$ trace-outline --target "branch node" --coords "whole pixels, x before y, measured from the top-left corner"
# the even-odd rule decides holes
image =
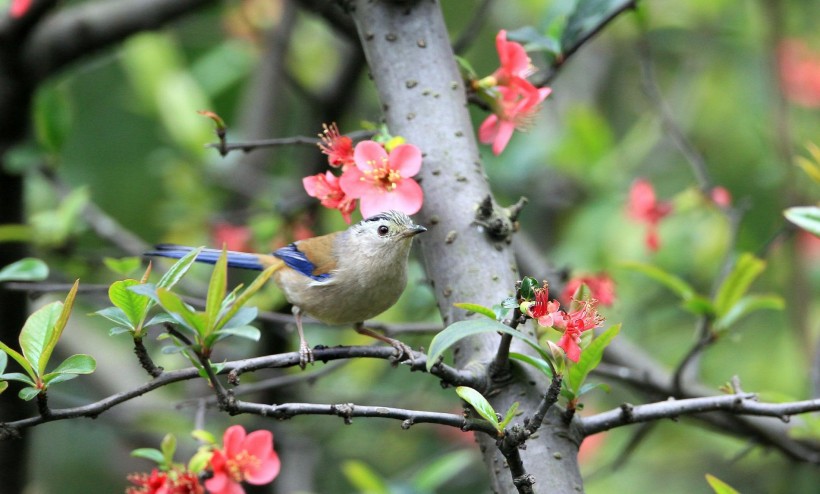
[[[497,243],[496,247],[500,249],[503,242],[508,245],[511,243],[513,234],[519,230],[519,224],[517,219],[523,207],[528,201],[525,197],[521,197],[518,202],[506,208],[501,207],[494,202],[491,195],[487,195],[478,206],[475,217],[474,224],[478,225],[486,229],[486,233],[492,241]]]
[[[412,418],[411,419],[407,419],[402,422],[401,427],[404,430],[409,430],[414,424],[414,422]]]
[[[339,416],[343,418],[345,425],[352,425],[352,415],[354,408],[354,403],[348,403],[346,404],[340,404],[332,405],[331,408],[332,412]]]

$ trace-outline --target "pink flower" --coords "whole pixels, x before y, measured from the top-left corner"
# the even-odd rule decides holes
[[[328,170],[324,175],[320,174],[303,178],[303,185],[307,193],[312,197],[319,199],[322,205],[331,209],[338,209],[347,223],[350,224],[351,220],[351,213],[355,210],[356,204],[355,199],[347,196],[340,186],[340,179]]]
[[[638,179],[633,184],[630,190],[628,209],[628,213],[633,219],[647,223],[648,227],[645,242],[648,248],[653,251],[658,251],[660,244],[657,230],[661,219],[668,215],[672,210],[672,206],[669,202],[657,200],[653,186],[646,179]]]
[[[591,293],[591,298],[597,299],[601,305],[607,306],[611,306],[615,298],[615,292],[614,281],[605,273],[601,273],[597,275],[587,275],[575,277],[569,280],[565,286],[560,298],[567,304],[570,303],[576,291],[581,284],[586,284]]]
[[[820,108],[820,53],[811,50],[804,41],[797,39],[783,41],[778,48],[780,77],[783,90],[788,99],[798,105],[809,108]]]
[[[273,434],[269,431],[263,430],[255,431],[247,435],[243,426],[235,425],[226,429],[223,438],[223,449],[215,449],[210,461],[210,466],[213,471],[213,476],[205,481],[205,486],[211,494],[244,494],[244,490],[239,483],[243,481],[254,485],[261,485],[269,483],[278,475],[281,465],[277,454],[273,449]]]
[[[506,30],[500,30],[496,38],[496,48],[499,56],[500,66],[493,74],[496,80],[498,85],[509,85],[510,81],[515,78],[525,78],[530,75],[534,70],[530,58],[527,54],[523,46],[517,42],[507,41],[506,34]]]
[[[513,134],[514,130],[526,130],[531,124],[540,107],[540,103],[551,93],[551,88],[537,88],[523,78],[514,77],[509,80],[507,85],[500,85],[495,88],[498,95],[495,101],[494,113],[488,116],[481,125],[479,129],[479,139],[481,143],[492,144],[492,150],[495,155],[499,155],[505,148]]]
[[[710,193],[713,203],[721,207],[726,208],[731,205],[732,198],[730,192],[726,188],[721,186],[718,186],[711,189]]]
[[[329,126],[323,124],[323,132],[319,136],[323,142],[318,145],[322,152],[327,155],[329,164],[333,167],[341,167],[344,169],[354,164],[353,159],[353,147],[351,138],[340,135],[338,128],[335,122]]]
[[[373,141],[362,141],[356,145],[354,152],[355,167],[350,167],[346,169],[340,179],[339,185],[346,195],[355,199],[359,199],[362,215],[366,217],[391,209],[411,215],[419,211],[423,202],[423,192],[418,183],[411,178],[419,172],[422,160],[420,149],[412,144],[402,144],[392,149],[389,155],[381,145]]]
[[[32,3],[32,0],[12,0],[9,13],[12,18],[19,18],[26,14]]]
[[[587,301],[580,301],[581,307],[577,310],[566,315],[564,332],[557,344],[560,348],[564,349],[568,359],[577,363],[580,357],[580,341],[581,333],[603,325],[604,318],[597,313],[597,302],[594,298]]]
[[[528,307],[527,314],[531,317],[537,320],[539,325],[545,327],[552,327],[563,322],[563,312],[559,310],[560,304],[557,300],[549,300],[548,286],[545,282],[544,287],[535,289],[535,302]]]

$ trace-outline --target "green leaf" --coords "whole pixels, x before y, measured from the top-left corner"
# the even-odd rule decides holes
[[[351,460],[342,463],[341,470],[348,481],[355,489],[358,492],[366,494],[390,494],[390,490],[385,480],[375,471],[361,461]]]
[[[54,327],[59,319],[63,308],[63,303],[57,301],[44,306],[33,313],[27,319],[19,336],[20,346],[25,359],[31,366],[33,377],[42,375],[42,370],[39,364],[43,356]]]
[[[199,247],[192,250],[173,264],[156,285],[158,287],[169,289],[173,287],[187,272],[194,263],[198,254],[202,252],[203,247]]]
[[[67,85],[50,83],[50,84],[41,85],[35,95],[33,107],[33,119],[36,137],[39,143],[51,153],[58,153],[62,148],[67,136],[71,130],[72,112]]]
[[[108,307],[92,313],[94,315],[98,315],[105,318],[121,327],[123,327],[131,331],[133,331],[132,323],[128,317],[123,311],[123,310],[117,307]]]
[[[561,46],[559,40],[548,34],[543,34],[532,26],[525,26],[518,29],[512,30],[507,33],[507,39],[510,41],[515,41],[520,43],[524,46],[525,50],[530,52],[535,51],[545,52],[550,55],[556,56],[561,53]]]
[[[104,265],[113,272],[123,276],[127,276],[134,272],[141,267],[142,261],[140,257],[134,256],[133,257],[115,258],[105,257],[103,260]]]
[[[602,333],[597,337],[582,351],[578,362],[570,367],[567,377],[567,382],[568,388],[577,397],[582,386],[588,374],[600,363],[604,350],[619,332],[621,328],[620,323],[611,327]]]
[[[240,310],[236,311],[232,318],[223,324],[221,324],[223,330],[230,328],[246,326],[256,318],[258,314],[258,309],[255,307],[242,307]]]
[[[697,295],[693,287],[682,279],[657,267],[648,264],[636,262],[625,262],[620,264],[621,267],[640,273],[660,283],[675,293],[685,301],[692,299]]]
[[[5,381],[0,381],[0,394],[2,394],[8,387],[8,383]]]
[[[206,444],[215,445],[217,441],[215,436],[208,431],[201,429],[197,429],[191,432],[191,436],[198,441]]]
[[[89,374],[94,372],[96,368],[96,361],[92,356],[84,354],[76,354],[67,358],[54,369],[50,374]]]
[[[479,415],[492,424],[500,434],[503,430],[500,425],[496,412],[484,396],[474,389],[466,386],[460,386],[456,388],[457,394],[465,401],[471,405]]]
[[[705,477],[710,486],[716,494],[739,494],[739,492],[724,482],[710,474],[706,474]]]
[[[21,389],[18,393],[18,397],[26,401],[29,401],[34,398],[39,394],[40,394],[40,390],[34,387],[28,387]]]
[[[34,258],[24,258],[0,269],[0,282],[12,280],[19,281],[40,281],[46,279],[49,273],[48,266],[42,260]]]
[[[469,312],[477,313],[485,316],[491,319],[496,320],[496,313],[491,309],[478,304],[466,303],[454,303],[453,305],[458,308],[465,310]]]
[[[514,402],[508,410],[504,418],[499,425],[501,430],[505,429],[509,423],[513,420],[518,409],[520,404],[519,402]]]
[[[236,299],[231,306],[222,316],[219,324],[216,329],[222,328],[227,322],[231,320],[234,316],[255,293],[260,290],[275,271],[281,267],[280,265],[274,265],[269,267],[257,276],[254,280]]]
[[[742,298],[725,314],[716,320],[714,325],[716,330],[721,330],[728,329],[740,319],[753,312],[760,310],[783,310],[785,307],[785,303],[781,296],[770,294],[765,295],[748,295]]]
[[[171,465],[173,462],[173,458],[177,445],[177,441],[174,435],[169,433],[165,435],[161,443],[160,449],[163,455],[164,460],[163,465]]]
[[[527,300],[531,300],[535,298],[535,290],[540,288],[541,284],[535,278],[531,277],[525,277],[521,280],[520,289],[520,293],[521,297]]]
[[[224,247],[213,269],[209,284],[207,295],[205,310],[205,323],[208,333],[212,332],[216,329],[218,316],[222,305],[222,301],[225,297],[227,293],[227,251]]]
[[[206,327],[203,315],[197,312],[189,306],[177,295],[164,288],[158,287],[156,291],[159,300],[163,308],[176,319],[176,321],[199,335],[204,335]]]
[[[789,221],[818,237],[820,237],[820,207],[816,206],[801,206],[799,207],[792,207],[785,210],[783,214]]]
[[[0,351],[0,374],[4,374],[7,365],[8,359],[8,354],[3,351]]]
[[[517,353],[518,352],[510,352],[509,357],[512,359],[520,361],[528,364],[534,367],[539,370],[544,374],[551,380],[553,376],[552,370],[547,362],[541,359],[536,358],[529,355]]]
[[[76,374],[60,374],[48,373],[43,376],[42,380],[44,384],[44,388],[54,384],[74,379],[79,376]]]
[[[438,360],[447,349],[462,339],[481,334],[501,332],[508,334],[525,342],[537,351],[543,359],[549,361],[550,357],[546,352],[534,339],[523,333],[501,323],[487,318],[481,318],[456,322],[437,334],[430,343],[427,359],[427,369],[429,370]]]
[[[718,289],[714,303],[716,315],[721,318],[726,315],[748,290],[753,281],[762,273],[765,268],[766,262],[749,253],[744,253],[739,257],[732,270],[723,281]]]
[[[142,322],[147,314],[151,300],[149,297],[136,293],[128,288],[142,283],[133,279],[127,279],[112,283],[108,290],[109,298],[114,305],[122,310],[130,322],[130,327],[136,330],[140,329]]]
[[[38,362],[38,370],[40,375],[44,374],[47,365],[52,353],[58,342],[66,326],[73,308],[74,302],[79,286],[79,280],[76,280],[62,305],[59,316],[53,326],[49,328],[44,346]]]
[[[142,326],[145,327],[149,327],[155,325],[163,324],[168,323],[173,324],[177,324],[177,321],[170,315],[166,313],[160,313],[153,317]]]
[[[27,242],[31,240],[33,230],[29,225],[9,224],[0,225],[0,242],[10,242],[14,241],[21,242]]]
[[[212,334],[220,339],[230,336],[235,336],[251,340],[252,341],[259,341],[261,334],[260,330],[252,326],[239,326],[241,327],[223,328]]]
[[[131,328],[127,327],[120,326],[116,326],[109,329],[109,333],[108,331],[109,336],[115,336],[128,333],[133,335],[135,333],[134,332]]]
[[[162,466],[164,457],[161,451],[157,449],[153,448],[139,448],[131,452],[131,456],[133,457],[146,459],[154,462]]]
[[[0,375],[0,379],[11,381],[15,381],[24,383],[32,387],[36,385],[34,381],[28,376],[24,374],[20,373],[8,373]]]
[[[416,492],[423,493],[442,492],[442,486],[457,476],[465,469],[475,462],[476,456],[475,452],[463,449],[442,455],[431,462],[414,475],[412,482]]]
[[[629,0],[578,0],[575,11],[570,15],[561,40],[561,46],[564,51],[575,45],[590,34],[607,18],[632,1]]]
[[[33,386],[34,381],[37,377],[36,373],[30,363],[26,360],[25,356],[10,347],[1,341],[0,342],[0,350],[3,350],[6,354],[10,356],[25,370],[32,380],[31,383]]]

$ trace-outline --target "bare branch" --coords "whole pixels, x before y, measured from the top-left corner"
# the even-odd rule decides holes
[[[680,416],[697,414],[716,411],[726,411],[741,415],[777,417],[785,422],[789,421],[790,416],[810,412],[820,411],[820,399],[809,400],[786,403],[760,403],[755,401],[756,395],[751,393],[735,395],[717,396],[677,400],[671,398],[663,402],[634,406],[626,404],[617,409],[580,419],[582,431],[587,436],[629,424],[664,419],[675,419]],[[809,461],[820,462],[820,453],[816,453]]]

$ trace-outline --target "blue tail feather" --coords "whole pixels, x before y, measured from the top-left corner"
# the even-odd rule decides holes
[[[227,256],[227,262],[229,267],[256,270],[263,270],[264,268],[257,255],[253,254],[232,251],[228,251]],[[161,244],[155,246],[155,250],[145,252],[144,255],[178,259],[183,257],[195,248],[191,247],[171,244]],[[196,261],[211,264],[215,264],[223,251],[216,249],[203,249],[197,256]]]

